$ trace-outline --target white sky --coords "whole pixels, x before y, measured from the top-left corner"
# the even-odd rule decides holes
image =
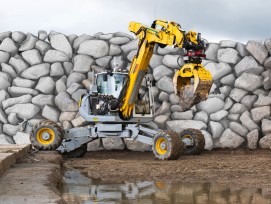
[[[225,39],[229,39],[245,43],[249,40],[264,40],[271,37],[271,0],[50,0],[43,1],[39,0],[0,0],[0,32],[9,31],[18,31],[37,33],[39,29],[48,31],[53,30],[67,34],[81,34],[85,33],[91,35],[97,32],[102,32],[107,33],[121,31],[129,33],[128,28],[129,21],[136,21],[150,26],[155,17],[155,1],[156,1],[156,18],[161,19],[178,22],[184,30],[193,30],[197,32],[201,32],[203,37],[210,42],[217,42]]]

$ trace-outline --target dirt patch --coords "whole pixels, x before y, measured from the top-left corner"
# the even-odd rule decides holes
[[[201,155],[193,156],[181,156],[179,160],[169,161],[164,161],[156,160],[151,152],[110,151],[92,152],[88,152],[83,158],[77,159],[65,159],[65,166],[79,169],[90,177],[101,180],[103,182],[129,182],[149,180],[155,181],[182,182],[189,182],[193,183],[204,182],[219,183],[227,185],[233,185],[243,187],[263,188],[267,191],[271,190],[271,150],[214,150],[216,151],[205,152]]]

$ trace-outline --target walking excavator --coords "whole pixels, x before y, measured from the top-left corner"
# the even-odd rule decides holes
[[[168,130],[155,130],[147,124],[154,119],[152,118],[155,113],[154,101],[151,89],[153,83],[149,77],[147,77],[148,66],[156,44],[162,48],[169,46],[177,47],[184,50],[184,64],[175,74],[173,78],[174,92],[179,97],[181,110],[186,110],[207,98],[212,84],[212,77],[209,71],[204,68],[201,63],[206,45],[200,34],[193,31],[186,32],[182,30],[180,25],[174,22],[159,20],[155,20],[150,27],[141,24],[136,22],[130,22],[129,26],[129,30],[135,34],[139,40],[137,52],[133,59],[128,73],[123,71],[116,70],[112,71],[97,73],[95,76],[95,84],[91,86],[88,94],[82,96],[79,102],[79,114],[88,122],[87,126],[63,130],[57,123],[47,120],[42,121],[31,127],[26,120],[21,125],[23,130],[30,133],[30,140],[33,146],[39,150],[56,150],[65,155],[73,157],[81,157],[87,150],[87,143],[100,138],[111,137],[118,137],[141,142],[152,146],[152,151],[156,158],[163,160],[170,160],[177,159],[183,154],[200,154],[204,149],[205,142],[203,134],[199,130],[193,129],[186,129],[179,133]],[[139,93],[141,86],[145,87],[143,94]]]

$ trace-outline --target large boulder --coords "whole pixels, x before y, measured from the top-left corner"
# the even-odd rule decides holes
[[[261,121],[261,120],[270,116],[270,106],[263,106],[261,107],[253,108],[251,111],[252,119],[257,123]]]
[[[181,112],[175,112],[171,114],[172,121],[173,120],[192,120],[193,118],[193,111],[191,110],[187,110],[189,111]]]
[[[234,88],[230,93],[230,95],[229,95],[234,101],[239,103],[248,93],[249,92],[242,89]]]
[[[269,69],[265,71],[264,71],[261,76],[263,77],[263,86],[265,90],[270,90],[271,88],[271,70]],[[270,67],[271,69],[271,66]]]
[[[250,112],[246,111],[241,115],[240,120],[245,127],[251,131],[255,129],[259,129],[258,125],[251,119],[251,115]]]
[[[8,135],[10,136],[14,136],[20,129],[19,125],[4,124],[3,127],[3,132]]]
[[[261,94],[259,94],[258,98],[254,104],[253,106],[256,107],[266,106],[270,106],[271,104],[271,97],[269,96],[265,96]]]
[[[184,129],[191,128],[195,129],[206,130],[207,126],[204,122],[200,121],[190,120],[175,120],[171,121],[166,121],[167,129],[172,130],[177,132],[181,132]]]
[[[8,91],[12,97],[16,97],[21,96],[27,94],[29,94],[35,96],[38,94],[38,91],[35,90],[30,88],[18,87],[12,86],[8,88]]]
[[[255,95],[246,95],[241,101],[240,103],[246,106],[249,111],[253,106],[258,97]]]
[[[259,137],[259,133],[258,129],[255,129],[251,131],[247,134],[247,144],[249,149],[256,149],[257,147],[257,145]]]
[[[64,75],[64,69],[62,65],[62,63],[58,62],[56,62],[52,64],[51,67],[50,72],[50,76],[55,77],[60,77]]]
[[[21,76],[28,79],[33,79],[35,80],[40,78],[41,77],[49,75],[50,71],[50,64],[48,63],[44,63],[42,64],[36,65],[31,67],[27,69],[22,72]]]
[[[78,107],[77,103],[73,100],[71,98],[69,94],[65,92],[62,92],[58,94],[55,98],[55,103],[58,108],[63,112],[65,111],[66,112],[71,112],[78,111],[79,108]]]
[[[248,41],[246,48],[253,57],[261,64],[263,64],[268,55],[268,52],[266,48],[261,42],[255,41]]]
[[[1,51],[0,52],[0,63],[7,63],[9,61],[10,57],[10,53],[9,52]]]
[[[82,42],[79,47],[78,52],[80,54],[90,55],[91,56],[95,58],[100,58],[108,55],[109,53],[109,47],[108,43],[102,40],[89,40]]]
[[[34,117],[40,110],[40,108],[36,105],[29,103],[25,103],[27,104],[16,104],[11,107],[10,107],[5,110],[6,114],[15,113],[16,113],[19,118],[24,119],[30,119]]]
[[[0,72],[0,90],[7,90],[9,86],[10,87],[11,86],[11,82],[10,78],[8,74],[3,72]]]
[[[163,63],[164,64],[169,67],[176,69],[180,69],[184,64],[183,58],[179,55],[165,55],[162,61]]]
[[[149,64],[152,69],[153,69],[158,66],[161,65],[162,65],[163,56],[157,55],[158,54],[153,54],[150,60]]]
[[[261,87],[263,79],[261,78],[263,77],[250,73],[243,73],[241,76],[236,79],[234,86],[237,88],[243,89],[244,90],[253,92],[254,91],[258,88]]]
[[[173,75],[173,71],[174,70],[170,69],[164,65],[159,65],[159,66],[153,69],[153,76],[156,81],[158,81],[164,76],[169,76],[169,77]]]
[[[208,115],[216,112],[223,109],[224,105],[224,101],[222,99],[214,97],[215,98],[209,98],[205,101],[203,101],[198,104],[197,105],[197,110],[201,111],[205,111]]]
[[[220,47],[223,48],[235,48],[236,44],[236,42],[231,40],[221,40],[220,43]]]
[[[76,55],[73,60],[74,61],[74,65],[73,69],[75,72],[86,73],[90,71],[92,64],[93,66],[94,61],[95,60],[91,57],[87,55]]]
[[[54,95],[48,95],[40,94],[32,98],[32,103],[39,106],[41,108],[42,108],[46,105],[49,105],[54,106]]]
[[[109,41],[109,43],[118,45],[122,45],[127,43],[131,41],[130,40],[128,37],[112,37]]]
[[[30,50],[28,50],[21,53],[22,56],[24,60],[30,64],[31,66],[42,63],[42,58],[38,50],[34,49]]]
[[[109,51],[109,55],[112,56],[118,55],[121,54],[121,50],[120,46],[112,44],[110,44]]]
[[[11,53],[16,53],[18,50],[16,43],[10,38],[6,38],[1,42],[0,46],[0,50]]]
[[[30,138],[28,133],[22,132],[17,132],[13,137],[14,140],[16,144],[31,144],[30,139],[28,138]]]
[[[94,37],[89,35],[83,34],[79,36],[73,41],[73,48],[74,50],[78,50],[79,47],[81,43],[85,42],[85,41],[93,39]]]
[[[15,70],[17,74],[20,74],[30,66],[22,59],[20,58],[11,57],[9,61],[9,65],[11,65]]]
[[[18,75],[14,69],[13,68],[13,67],[7,64],[3,63],[1,63],[2,71],[2,72],[6,73],[13,79],[17,77]]]
[[[26,37],[25,33],[19,31],[15,31],[13,32],[12,33],[12,39],[16,42],[20,44],[24,41]]]
[[[48,50],[45,54],[43,61],[46,62],[52,63],[57,62],[68,62],[69,60],[68,54],[67,56],[64,52],[63,52],[56,50]]]
[[[216,139],[221,137],[222,133],[224,132],[224,128],[222,124],[218,122],[210,121],[209,125],[212,137],[212,138]]]
[[[207,123],[208,121],[208,114],[204,111],[200,111],[196,113],[193,119],[194,120],[203,121],[201,122]]]
[[[41,55],[45,55],[46,52],[51,48],[50,44],[44,41],[38,40],[35,45],[35,49],[37,49],[40,53]]]
[[[33,49],[35,46],[35,44],[38,40],[39,39],[35,36],[29,33],[27,33],[27,37],[26,38],[22,43],[19,49],[19,51],[24,51]]]
[[[58,122],[60,114],[59,111],[52,107],[47,105],[45,105],[42,112],[42,116],[47,119],[55,122]]]
[[[271,55],[271,38],[269,38],[265,40],[264,44],[270,55]]]
[[[7,120],[7,116],[1,107],[0,110],[0,122],[1,122],[5,124],[9,122]],[[1,124],[2,123],[0,123],[0,124]]]
[[[224,148],[229,148],[231,149],[239,147],[241,144],[245,142],[245,139],[239,135],[235,133],[230,129],[226,129],[223,133],[219,140],[220,144],[221,147]]]
[[[86,76],[85,75],[81,73],[74,72],[70,74],[67,80],[67,87],[71,87],[69,86],[73,83],[78,83],[82,84],[81,83],[85,78],[86,80]]]
[[[241,136],[245,138],[246,138],[247,135],[249,131],[246,127],[237,122],[234,122],[234,121],[230,123],[229,127],[232,131]]]
[[[220,44],[214,43],[209,43],[206,50],[205,55],[206,53],[206,58],[207,60],[211,60],[216,62],[218,61],[217,58],[217,54],[219,47],[220,49]]]
[[[55,34],[50,36],[50,42],[52,47],[57,50],[63,52],[70,58],[72,57],[73,51],[71,46],[66,36],[62,34]]]
[[[160,115],[156,117],[155,117],[154,121],[158,126],[160,129],[166,129],[166,122],[169,121],[169,114],[164,114],[166,115]]]
[[[23,95],[19,97],[13,98],[9,98],[5,100],[2,101],[3,108],[5,109],[16,104],[19,104],[30,103],[32,99],[32,96],[28,94],[27,95]]]
[[[213,140],[209,132],[205,131],[206,130],[201,130],[202,134],[204,135],[205,145],[204,149],[207,150],[212,150],[213,146]]]
[[[231,64],[235,64],[239,62],[240,60],[240,58],[237,51],[231,48],[227,48],[225,49],[219,49],[218,52],[217,57],[219,62],[222,62]]]
[[[210,120],[215,121],[219,121],[226,117],[228,115],[228,111],[223,110],[219,110],[221,111],[218,111],[214,113],[210,114]]]
[[[271,149],[271,134],[267,134],[269,135],[266,135],[259,140],[259,147],[263,149]]]
[[[34,87],[36,82],[32,80],[22,78],[18,77],[17,77],[13,80],[12,84],[13,86],[22,87],[28,88],[32,88]]]
[[[53,94],[55,87],[55,82],[51,77],[47,76],[48,77],[41,77],[38,82],[38,83],[35,88],[35,89],[40,91],[41,92],[45,94]]]
[[[236,49],[241,57],[244,57],[249,55],[248,51],[246,50],[246,46],[244,44],[237,42],[236,45]]]
[[[105,138],[102,138],[103,147],[107,150],[123,150],[125,147],[124,143],[122,139],[123,138],[117,137],[109,137]]]
[[[261,126],[262,132],[266,134],[267,133],[271,133],[271,120],[269,119],[263,119],[261,122]]]
[[[259,65],[255,59],[251,56],[247,56],[243,58],[234,68],[236,75],[239,76],[243,73],[245,72],[250,73],[256,74],[257,75],[261,74],[264,69],[263,67]]]
[[[230,73],[232,74],[229,74],[225,76],[220,79],[220,82],[225,85],[232,86],[232,84],[234,84],[236,78],[235,78],[234,74]]]
[[[135,39],[131,41],[126,44],[125,44],[121,46],[121,50],[126,54],[128,54],[130,51],[138,49],[138,39]]]
[[[209,63],[204,67],[211,72],[213,80],[215,81],[231,73],[232,70],[230,65],[226,63],[222,62],[218,63]]]
[[[112,58],[112,56],[106,56],[95,60],[95,63],[99,66],[105,68],[110,68],[110,62]]]
[[[169,76],[164,76],[158,81],[157,86],[158,88],[163,91],[167,93],[173,93],[174,91],[173,83],[172,78],[167,77]]]

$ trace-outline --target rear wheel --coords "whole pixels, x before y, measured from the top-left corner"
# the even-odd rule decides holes
[[[54,150],[58,148],[62,142],[63,136],[63,132],[61,128],[58,124],[54,122],[49,120],[46,120],[39,123],[38,123],[34,126],[33,127],[30,133],[30,139],[31,143],[36,149],[41,150]]]
[[[200,130],[194,129],[185,129],[187,130],[183,130],[180,134],[180,136],[182,140],[186,146],[184,153],[188,155],[197,155],[203,152],[204,151],[205,143],[204,135],[202,134]]]
[[[156,158],[163,160],[171,160],[178,159],[180,156],[184,151],[184,145],[182,141],[180,139],[177,133],[172,131],[161,131],[154,136],[152,148],[154,154]]]
[[[73,151],[63,153],[63,156],[69,158],[78,158],[82,157],[86,154],[87,150],[87,144],[83,144],[83,145],[76,149],[72,150]]]

